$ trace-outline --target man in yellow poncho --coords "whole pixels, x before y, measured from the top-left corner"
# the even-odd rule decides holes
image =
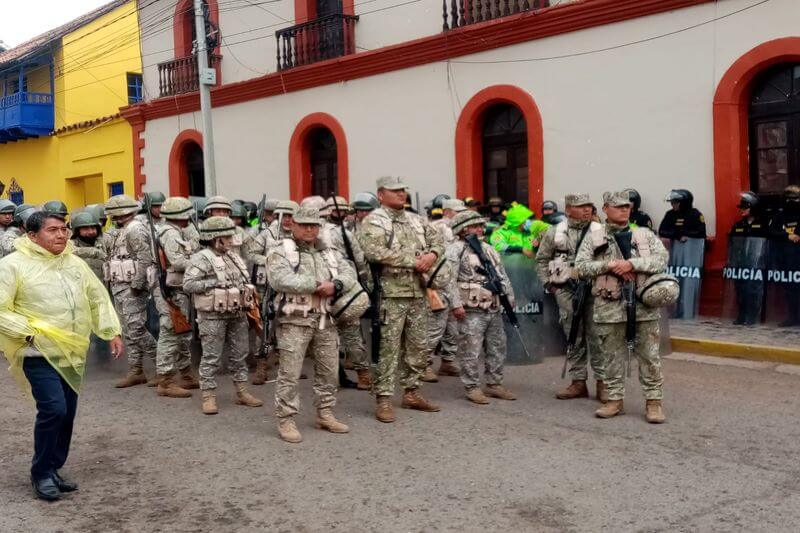
[[[62,478],[58,471],[67,460],[79,390],[83,377],[90,333],[109,341],[112,353],[116,359],[124,352],[119,322],[105,287],[84,261],[73,255],[73,248],[63,216],[38,210],[26,220],[26,234],[15,240],[16,252],[0,260],[0,346],[10,363],[10,371],[23,384],[26,377],[37,406],[31,479],[34,492],[39,498],[50,501],[60,499],[62,492],[76,491],[77,485]]]

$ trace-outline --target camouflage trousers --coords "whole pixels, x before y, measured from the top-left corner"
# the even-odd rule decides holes
[[[661,358],[659,354],[660,334],[659,322],[654,320],[637,322],[637,339],[634,354],[631,361],[638,360],[639,379],[645,399],[663,399],[663,380]],[[600,348],[606,359],[606,383],[609,399],[614,400],[624,399],[625,385],[625,363],[627,355],[627,346],[625,338],[626,323],[599,323],[595,325]]]
[[[486,384],[503,384],[503,371],[506,354],[507,341],[501,313],[497,312],[488,312],[481,310],[467,310],[466,318],[459,322],[460,341],[459,348],[461,375],[462,381],[466,388],[471,388],[480,385],[480,377],[479,361],[481,353],[485,351],[485,378]]]
[[[452,308],[449,304],[446,309],[434,312],[430,312],[430,317],[428,323],[428,345],[430,349],[430,354],[428,360],[428,366],[433,365],[433,355],[441,344],[440,353],[443,361],[454,361],[456,355],[458,343],[458,323],[451,313]]]
[[[419,387],[419,378],[426,369],[429,351],[427,336],[429,310],[426,298],[393,297],[383,299],[382,305],[380,350],[373,390],[377,396],[390,396],[394,394],[398,372],[401,386],[405,389],[415,389]]]
[[[354,370],[362,370],[370,368],[366,347],[363,336],[360,319],[351,322],[345,323],[336,322],[342,346],[348,358],[353,364]]]
[[[217,388],[216,377],[220,368],[224,352],[227,347],[228,367],[234,382],[245,382],[248,378],[246,359],[248,352],[248,322],[244,313],[227,313],[223,314],[209,313],[198,317],[197,321],[202,348],[202,355],[199,368],[200,382],[200,387],[204,390]]]
[[[191,331],[183,334],[175,334],[169,308],[158,287],[154,291],[155,305],[159,315],[159,334],[157,342],[156,363],[157,374],[164,375],[173,373],[177,370],[183,370],[189,367],[191,363],[190,352]],[[182,292],[174,290],[171,296],[172,302],[179,307],[184,316],[188,319],[189,313],[189,298]]]
[[[587,300],[584,310],[584,315],[580,323],[574,347],[568,357],[568,367],[569,375],[572,380],[588,380],[587,360],[591,367],[596,380],[604,380],[606,375],[604,355],[599,346],[593,317],[592,302]],[[573,292],[561,289],[556,294],[559,310],[559,317],[565,336],[569,337],[569,332],[573,318]]]
[[[338,343],[337,330],[329,323],[325,329],[286,323],[278,325],[276,333],[279,361],[279,367],[275,391],[275,413],[279,418],[297,415],[300,404],[298,383],[301,375],[303,362],[307,354],[314,359],[314,404],[317,409],[327,408],[335,406],[338,381]]]
[[[156,345],[155,340],[145,326],[147,317],[147,301],[150,295],[147,291],[134,295],[129,287],[120,290],[115,286],[114,297],[114,304],[122,326],[122,338],[124,342],[129,366],[134,367],[141,367],[144,357],[154,358],[156,352]]]

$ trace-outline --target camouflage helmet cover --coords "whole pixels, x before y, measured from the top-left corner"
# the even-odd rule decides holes
[[[202,222],[200,226],[200,232],[202,240],[210,241],[218,237],[231,236],[235,235],[236,231],[236,227],[234,223],[229,217],[217,216],[211,216]]]
[[[652,308],[667,307],[676,303],[680,293],[679,283],[676,278],[667,274],[657,274],[647,278],[637,289],[637,298],[645,305]]]
[[[232,204],[229,199],[223,196],[213,196],[208,199],[203,209],[204,214],[208,213],[212,209],[223,209],[227,210],[232,211]]]
[[[140,209],[139,203],[129,196],[124,194],[112,196],[105,204],[105,213],[112,218],[124,216],[137,213]]]
[[[183,197],[176,196],[167,198],[163,203],[161,209],[161,214],[165,219],[180,220],[189,220],[194,213],[194,207],[191,201]]]

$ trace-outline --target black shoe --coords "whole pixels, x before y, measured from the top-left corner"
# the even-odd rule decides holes
[[[793,319],[788,319],[778,324],[778,327],[782,328],[791,327],[798,325],[797,321]]]
[[[61,493],[53,478],[48,477],[38,480],[31,480],[33,490],[37,497],[46,501],[56,501],[61,499]]]
[[[53,480],[58,488],[62,492],[72,492],[78,490],[78,484],[74,482],[69,481],[60,476],[58,472],[53,473]]]

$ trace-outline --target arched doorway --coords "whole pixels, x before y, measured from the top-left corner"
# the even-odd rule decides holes
[[[196,142],[190,142],[184,147],[183,158],[183,164],[186,170],[188,196],[205,196],[204,167],[202,148]]]
[[[749,113],[750,147],[750,188],[760,195],[768,208],[778,208],[780,199],[780,194],[787,185],[800,184],[800,63],[778,65],[764,72],[755,82],[750,102]]]
[[[169,160],[169,189],[170,195],[179,196],[205,196],[204,168],[203,161],[202,136],[197,130],[183,130],[176,138],[170,151]]]
[[[337,146],[336,140],[332,132],[326,128],[317,128],[308,135],[311,181],[311,194],[325,197],[338,194],[338,169]]]
[[[529,197],[528,174],[528,148],[527,129],[525,119],[519,108],[512,104],[496,104],[486,110],[482,135],[483,159],[483,184],[484,194],[487,199],[497,195],[506,202],[516,201],[527,205]]]

